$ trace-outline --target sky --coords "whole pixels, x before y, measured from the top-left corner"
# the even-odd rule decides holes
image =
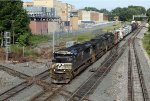
[[[86,7],[95,7],[99,9],[104,8],[109,9],[107,10],[111,10],[117,7],[126,7],[130,5],[140,6],[144,6],[146,9],[150,8],[150,0],[58,0],[60,1],[72,4],[72,5],[76,5],[74,6],[78,9]],[[33,1],[31,0],[21,0],[24,1]]]

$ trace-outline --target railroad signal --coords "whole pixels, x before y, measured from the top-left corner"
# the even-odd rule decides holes
[[[10,45],[11,43],[11,33],[9,32],[4,32],[4,43],[6,56],[6,62],[8,62],[9,54],[11,51]]]

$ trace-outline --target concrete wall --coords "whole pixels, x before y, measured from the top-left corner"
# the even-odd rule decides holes
[[[34,3],[32,2],[25,2],[24,1],[23,6],[28,7],[30,7],[34,5]]]
[[[109,21],[108,20],[108,15],[106,15],[103,13],[99,13],[99,22]]]
[[[93,12],[95,11],[91,12],[91,16],[90,14],[91,18],[91,20],[97,21],[98,23],[99,19],[99,13],[97,12]]]
[[[107,21],[108,21],[108,15],[104,15],[104,19],[102,20]]]
[[[103,16],[104,14],[103,13],[99,13],[99,22],[103,22]]]
[[[42,24],[41,28],[42,26],[42,34],[47,34],[48,32],[48,22],[46,21],[41,22]]]
[[[86,11],[80,10],[78,13],[79,20],[88,21],[92,20],[90,19],[91,17],[91,12],[90,11]]]
[[[45,7],[54,8],[56,9],[56,14],[59,16],[61,16],[61,8],[62,4],[61,6],[62,3],[60,1],[54,0],[33,0],[34,4],[34,6],[41,6]]]
[[[88,11],[80,10],[79,9],[78,14],[79,19],[78,24],[81,24],[81,21],[91,21],[91,11]]]
[[[40,6],[53,8],[54,6],[54,0],[33,0],[34,6]]]
[[[39,34],[47,34],[48,32],[48,22],[44,21],[30,21],[29,27],[30,27],[32,34],[38,35]]]
[[[73,30],[77,30],[78,28],[78,17],[76,15],[75,17],[71,17],[70,20],[70,25],[71,23],[70,29]]]
[[[62,3],[61,10],[61,17],[62,21],[70,21],[70,10],[71,12],[74,8],[74,6],[70,4],[66,3]]]
[[[30,21],[29,27],[31,31],[32,35],[34,33],[36,33],[36,22],[34,21]]]
[[[86,21],[90,21],[91,19],[90,20],[91,14],[89,11],[82,11],[82,20]]]
[[[48,22],[48,33],[53,33],[51,32],[59,31],[59,27],[60,27],[58,23],[59,22]]]
[[[103,13],[101,13],[94,11],[90,11],[80,10],[79,9],[78,14],[79,19],[78,24],[81,24],[81,21],[94,21],[98,23],[99,22],[109,21],[108,20],[108,16]]]

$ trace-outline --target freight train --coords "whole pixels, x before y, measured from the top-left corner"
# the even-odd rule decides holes
[[[126,27],[120,28],[118,29],[113,32],[108,32],[98,36],[94,38],[89,41],[79,44],[77,44],[67,48],[61,49],[58,51],[54,52],[53,56],[54,58],[52,61],[52,66],[50,69],[50,74],[52,82],[53,83],[68,83],[82,71],[86,69],[89,65],[93,63],[98,59],[104,55],[108,50],[114,46],[126,36],[130,33],[137,29],[138,25],[137,23],[133,23],[133,24],[125,26]]]

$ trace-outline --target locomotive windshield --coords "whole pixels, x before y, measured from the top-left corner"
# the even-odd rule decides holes
[[[73,59],[72,60],[72,55],[68,54],[54,54],[54,58],[53,62],[58,63],[71,63]]]

